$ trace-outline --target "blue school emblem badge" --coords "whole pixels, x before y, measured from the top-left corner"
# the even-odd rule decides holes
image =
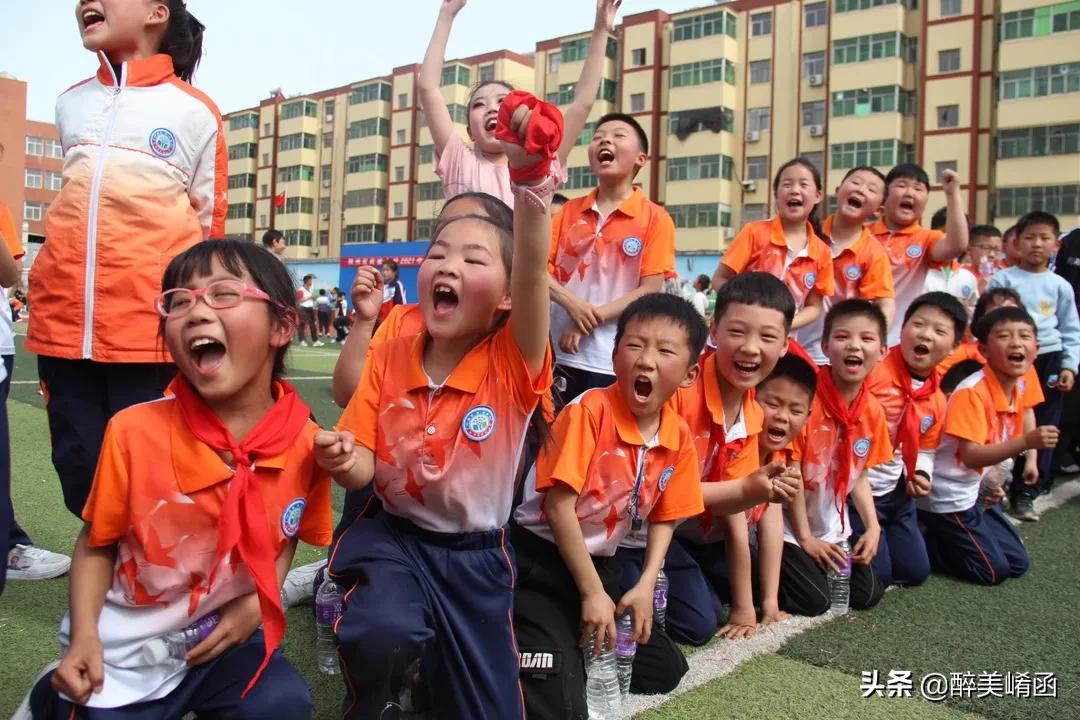
[[[908,257],[912,259],[917,259],[921,257],[923,253],[923,248],[919,245],[916,244],[908,246],[905,252]]]
[[[673,466],[669,466],[660,474],[658,482],[659,492],[664,492],[675,469]]]
[[[964,285],[961,289],[961,293],[964,298],[970,298],[974,291],[972,287],[968,285]]]
[[[816,281],[816,272],[808,272],[804,279],[804,283],[807,289],[812,289]]]
[[[639,238],[631,236],[624,239],[622,245],[622,249],[625,255],[629,257],[635,257],[640,254],[643,248],[643,243]]]
[[[920,434],[925,434],[930,428],[933,424],[933,416],[926,416],[921,419],[920,425]]]
[[[863,458],[867,456],[871,447],[871,442],[869,438],[860,438],[853,443],[853,451],[856,456],[860,458]]]
[[[480,405],[472,408],[467,412],[462,420],[461,427],[463,434],[470,440],[477,442],[487,439],[493,432],[496,422],[496,416],[492,408],[486,405]]]
[[[845,267],[844,274],[847,279],[851,281],[858,281],[862,276],[862,269],[857,265],[852,264]]]
[[[283,534],[287,537],[295,537],[299,529],[302,516],[307,502],[302,498],[296,498],[289,503],[282,512],[280,525]]]
[[[159,157],[163,158],[167,158],[173,155],[176,150],[176,138],[173,132],[165,128],[157,128],[150,133],[149,140],[149,146],[152,152]]]

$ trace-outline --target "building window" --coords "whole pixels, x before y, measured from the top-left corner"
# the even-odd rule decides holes
[[[254,215],[254,205],[250,203],[242,203],[238,204],[228,204],[226,219],[232,220],[243,219],[251,219]]]
[[[279,137],[279,152],[282,152],[299,149],[316,149],[316,136],[310,133],[294,133]],[[267,157],[263,163],[269,165]]]
[[[833,144],[831,148],[830,169],[848,169],[862,165],[867,165],[877,167],[892,166],[900,162],[906,162],[913,156],[913,148],[895,139],[875,140]]]
[[[277,174],[278,182],[309,181],[314,181],[315,168],[313,166],[301,165],[297,165],[279,168]]]
[[[262,153],[261,160],[262,158],[262,167],[266,167],[270,165],[270,157],[269,153]]]
[[[228,175],[227,185],[228,189],[255,188],[256,179],[255,175],[251,173]]]
[[[765,220],[768,216],[768,208],[767,204],[761,203],[743,204],[742,222],[747,223],[760,220]]]
[[[640,67],[646,64],[646,48],[636,48],[631,51],[631,67]]]
[[[287,120],[303,116],[310,117],[318,117],[317,103],[307,100],[284,104],[281,109],[281,120]]]
[[[258,116],[254,113],[246,113],[241,115],[231,117],[229,120],[229,131],[235,131],[250,128],[258,128]]]
[[[750,84],[770,83],[771,78],[771,61],[768,59],[750,62]]]
[[[592,140],[596,125],[596,121],[592,121],[586,123],[574,146],[588,145]]]
[[[312,243],[312,232],[309,230],[293,229],[284,230],[284,239],[286,246],[301,246],[310,247]]]
[[[375,82],[352,88],[350,92],[349,99],[349,105],[359,104],[377,101],[390,102],[392,95],[392,89],[390,84],[385,82]]]
[[[1080,124],[1075,123],[1047,127],[1043,126],[999,131],[997,145],[998,150],[997,155],[998,159],[1048,156],[1080,153]]]
[[[398,109],[406,109],[408,106],[408,93],[399,93],[398,96]]]
[[[269,186],[266,184],[260,184],[260,197],[269,197]]]
[[[265,214],[259,214],[259,226],[264,228],[268,226],[268,216]]]
[[[564,186],[567,189],[590,189],[598,186],[598,179],[588,166],[574,167],[567,168],[567,180]]]
[[[397,218],[404,216],[404,202],[395,202],[393,205],[393,216]]]
[[[937,106],[937,123],[939,128],[946,128],[957,127],[959,123],[959,109],[958,105]]]
[[[999,99],[1004,100],[1071,93],[1080,91],[1080,62],[1030,68],[1000,73],[999,78]]]
[[[63,148],[62,143],[58,140],[45,140],[45,153],[47,157],[55,159],[63,159]]]
[[[389,137],[389,122],[386,118],[376,117],[353,122],[348,126],[347,139],[356,139],[374,136],[378,136]]]
[[[771,111],[769,107],[761,107],[759,108],[752,108],[748,109],[747,122],[749,131],[768,131],[770,127]]]
[[[43,187],[44,183],[44,177],[42,171],[38,170],[34,170],[26,169],[24,175],[24,186],[27,188],[39,189]]]
[[[440,81],[440,86],[459,85],[466,87],[470,85],[470,72],[468,68],[460,65],[451,65],[443,68]]]
[[[733,13],[725,11],[711,12],[677,19],[673,22],[671,42],[676,42],[723,34],[733,38],[736,37],[736,18]]]
[[[604,100],[608,102],[615,102],[617,93],[617,83],[606,78],[602,78],[599,90],[598,99]]]
[[[734,112],[729,108],[722,106],[704,108],[669,113],[669,133],[676,136],[680,140],[684,140],[692,133],[708,130],[714,133],[722,131],[731,132],[734,126]]]
[[[25,154],[31,156],[42,156],[44,153],[44,139],[32,136],[26,136],[26,150]]]
[[[825,100],[819,101],[802,102],[802,126],[821,125],[825,125],[826,109]]]
[[[729,156],[717,154],[671,158],[667,159],[667,181],[698,180],[720,178],[731,180],[733,176],[733,160]]]
[[[771,34],[772,20],[772,12],[763,12],[750,15],[751,36],[755,37],[767,35]]]
[[[427,145],[419,147],[417,155],[419,165],[427,165],[432,163],[434,158],[434,145]]]
[[[320,216],[324,218],[328,216],[331,208],[331,199],[328,197],[323,197],[319,199],[319,208]]]
[[[941,184],[943,180],[943,176],[946,171],[956,172],[958,165],[957,161],[939,161],[935,163],[935,181],[937,184]]]
[[[731,227],[731,212],[729,206],[718,203],[701,203],[699,204],[669,205],[665,208],[670,215],[676,228],[692,229],[696,228]]]
[[[296,196],[286,198],[285,206],[279,210],[279,214],[294,214],[298,213],[305,214],[311,214],[314,209],[314,199]]]
[[[385,226],[381,224],[363,224],[359,225],[350,225],[345,228],[344,238],[344,242],[348,243],[365,242],[385,242]]]
[[[557,51],[547,53],[547,67],[548,73],[553,74],[558,73],[561,66],[561,59],[562,61],[561,53]]]
[[[630,108],[631,112],[642,112],[645,108],[645,93],[636,93],[630,95]]]
[[[272,124],[268,122],[263,124],[263,136],[267,136],[271,135],[272,131]]]
[[[886,58],[899,57],[905,62],[914,63],[917,55],[917,38],[907,36],[898,32],[885,32],[838,40],[833,43],[833,64],[854,63]]]
[[[384,154],[372,153],[349,157],[346,162],[346,173],[368,172],[369,171],[386,172],[388,169],[388,156]]]
[[[327,132],[322,134],[322,147],[325,149],[332,148],[333,144],[333,132]]]
[[[940,0],[940,14],[942,17],[958,15],[962,12],[962,5],[961,0]]]
[[[406,132],[404,129],[400,129],[395,132],[396,145],[404,145],[406,142]]]
[[[896,4],[898,0],[836,0],[835,6],[835,12],[840,13],[868,9],[875,7],[892,4]]]
[[[856,90],[839,91],[832,93],[832,115],[839,117],[850,116],[865,116],[872,113],[891,112],[899,112],[906,116],[914,116],[916,109],[915,91],[906,90],[899,86],[892,85]]]
[[[44,212],[42,203],[32,202],[26,202],[24,205],[24,211],[23,220],[35,222],[42,219]]]
[[[335,105],[335,100],[325,100],[324,103],[324,121],[329,122],[334,119]]]
[[[247,158],[252,158],[256,157],[257,147],[255,143],[243,143],[234,145],[228,147],[228,156],[229,160],[235,160]],[[264,162],[264,165],[269,163]]]
[[[1058,215],[1070,215],[1080,213],[1080,185],[1069,185],[999,188],[996,195],[995,217],[1013,217],[1022,215],[1035,210],[1039,210]]]
[[[735,65],[722,57],[714,59],[678,65],[671,67],[671,88],[679,87],[694,86],[714,82],[726,82],[731,85],[735,84]]]
[[[804,23],[805,27],[810,27],[825,26],[828,21],[828,15],[827,4],[824,2],[816,2],[804,5]]]
[[[824,153],[820,151],[815,152],[805,152],[801,155],[812,164],[820,173],[824,173]]]
[[[383,207],[386,205],[387,191],[380,188],[369,188],[365,189],[347,191],[343,202],[344,208],[348,209],[368,207]]]
[[[960,49],[950,49],[948,50],[939,51],[938,56],[938,69],[939,73],[955,72],[960,70]]]
[[[1080,10],[1073,1],[1048,6],[1005,13],[1001,16],[999,35],[1001,41],[1050,35],[1056,33],[1074,31],[1080,29]]]
[[[494,81],[495,77],[495,67],[493,63],[479,67],[478,82],[482,83]]]
[[[825,72],[826,55],[825,51],[808,52],[803,54],[803,74],[805,78],[812,75],[824,76]]]
[[[768,178],[768,156],[763,155],[761,156],[748,156],[746,159],[746,171],[743,176],[747,180],[762,180]]]
[[[62,189],[63,183],[63,177],[61,173],[57,172],[50,172],[52,171],[46,173],[46,185],[48,190],[58,191]]]

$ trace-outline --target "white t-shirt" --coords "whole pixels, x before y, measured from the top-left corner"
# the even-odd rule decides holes
[[[705,317],[707,312],[708,299],[705,293],[700,291],[694,293],[691,301],[695,309],[703,317]]]
[[[302,285],[298,290],[297,296],[298,298],[298,303],[301,308],[314,308],[314,296],[310,289]]]
[[[927,272],[923,287],[923,292],[945,291],[957,298],[965,307],[970,318],[978,298],[978,281],[975,275],[965,268],[947,266],[941,269],[931,269]],[[903,319],[898,317],[898,321]]]

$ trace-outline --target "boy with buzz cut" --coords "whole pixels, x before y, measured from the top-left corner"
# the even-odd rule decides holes
[[[698,452],[698,470],[705,507],[704,513],[678,526],[678,543],[671,549],[665,568],[670,583],[667,619],[673,638],[699,646],[711,640],[724,618],[720,595],[730,595],[732,606],[726,623],[719,631],[726,637],[750,637],[758,628],[751,583],[751,555],[746,510],[786,499],[799,491],[799,479],[784,473],[783,463],[760,464],[758,437],[762,429],[762,411],[754,399],[754,387],[770,374],[787,349],[790,329],[795,313],[795,301],[782,280],[767,272],[752,272],[735,275],[718,290],[711,329],[715,351],[701,361],[697,381],[676,393],[671,404],[690,427]],[[767,619],[777,609],[764,608]]]
[[[1045,401],[1034,409],[1037,425],[1060,426],[1065,394],[1072,391],[1080,362],[1080,327],[1074,290],[1064,278],[1048,269],[1051,258],[1061,245],[1058,235],[1060,228],[1056,217],[1048,213],[1037,211],[1024,215],[1017,223],[1017,245],[1020,255],[1019,264],[997,272],[988,284],[988,288],[1010,288],[1019,293],[1024,306],[1037,325],[1038,353],[1035,364]],[[1018,467],[1014,472],[1010,495],[1010,513],[1020,520],[1039,520],[1033,506],[1035,495],[1050,491],[1052,451],[1042,450],[1037,455],[1038,483],[1033,485],[1022,481]]]
[[[981,484],[990,491],[1001,485],[1015,456],[1032,449],[1051,449],[1057,444],[1058,428],[1046,425],[1023,431],[1023,397],[1018,383],[1034,361],[1037,346],[1035,322],[1023,308],[1003,306],[986,314],[974,328],[979,348],[987,363],[985,368],[964,379],[948,399],[942,442],[935,456],[933,481],[929,494],[916,500],[932,569],[963,580],[991,586],[1025,573],[1030,563],[1022,542],[997,503],[983,509],[979,496]]]
[[[882,529],[877,553],[871,564],[884,586],[894,584],[916,586],[925,581],[930,571],[925,543],[918,527],[915,499],[926,495],[930,490],[935,450],[940,444],[946,404],[945,396],[939,387],[937,365],[955,348],[967,325],[967,312],[957,298],[945,292],[931,292],[920,296],[909,306],[903,320],[900,345],[892,349],[867,378],[868,388],[884,408],[894,453],[890,460],[869,469],[868,478],[878,522]],[[860,518],[853,514],[852,521],[856,535],[862,535],[863,527]]]
[[[632,612],[635,642],[647,644],[653,631],[653,591],[677,522],[704,510],[697,472],[697,458],[689,428],[668,402],[677,389],[693,383],[698,371],[697,361],[707,334],[704,322],[689,303],[672,295],[650,294],[633,301],[618,318],[613,357],[615,384],[587,391],[565,407],[553,424],[552,435],[525,481],[524,501],[516,511],[512,539],[516,551],[518,575],[513,620],[523,661],[521,677],[528,717],[542,720],[587,719],[584,662],[581,650],[594,637],[596,644],[614,648],[616,614]],[[622,539],[631,533],[646,533],[644,565],[639,581],[626,593],[618,594],[619,568],[613,556]],[[685,669],[685,661],[674,643],[667,664]]]
[[[827,314],[822,348],[831,363],[818,369],[817,387],[808,424],[796,442],[794,456],[800,460],[804,491],[793,499],[786,512],[785,538],[781,569],[780,608],[797,615],[822,615],[830,606],[827,573],[830,569],[840,572],[849,563],[849,557],[840,543],[852,539],[853,527],[848,513],[849,499],[862,522],[863,534],[850,547],[850,608],[860,610],[876,606],[885,588],[870,564],[877,552],[881,532],[867,478],[867,469],[889,460],[893,454],[884,411],[865,381],[885,353],[886,319],[877,305],[862,299],[848,299],[834,305]]]
[[[614,382],[612,362],[616,320],[632,301],[643,295],[660,291],[664,277],[675,270],[674,223],[664,208],[650,201],[633,180],[648,159],[648,138],[634,117],[614,112],[598,119],[588,151],[590,169],[598,177],[598,187],[583,197],[568,201],[552,222],[552,240],[549,258],[551,305],[551,334],[555,349],[556,385],[565,403],[591,387],[604,387]]]
[[[911,163],[896,166],[887,174],[883,217],[871,226],[870,231],[885,248],[889,255],[896,297],[895,316],[903,317],[908,305],[923,292],[928,269],[950,262],[965,252],[968,244],[968,227],[962,204],[959,177],[954,171],[944,171],[941,184],[947,200],[947,218],[944,232],[926,229],[919,224],[925,208],[930,187],[929,177],[919,165]],[[900,325],[894,322],[889,332],[887,346],[892,347],[899,343]]]

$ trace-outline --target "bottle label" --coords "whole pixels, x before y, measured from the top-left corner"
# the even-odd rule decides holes
[[[343,608],[340,602],[323,602],[321,603],[316,603],[316,623],[323,625],[333,625],[342,614]]]
[[[617,637],[615,650],[616,656],[624,658],[630,657],[634,657],[636,653],[637,643],[632,640],[632,635],[628,633],[627,634],[619,633]]]
[[[668,601],[668,589],[666,588],[657,587],[654,591],[654,608],[666,608]]]
[[[200,640],[200,642],[208,637],[216,627],[220,621],[220,617],[219,613],[215,611],[204,616],[191,625],[194,628]]]

